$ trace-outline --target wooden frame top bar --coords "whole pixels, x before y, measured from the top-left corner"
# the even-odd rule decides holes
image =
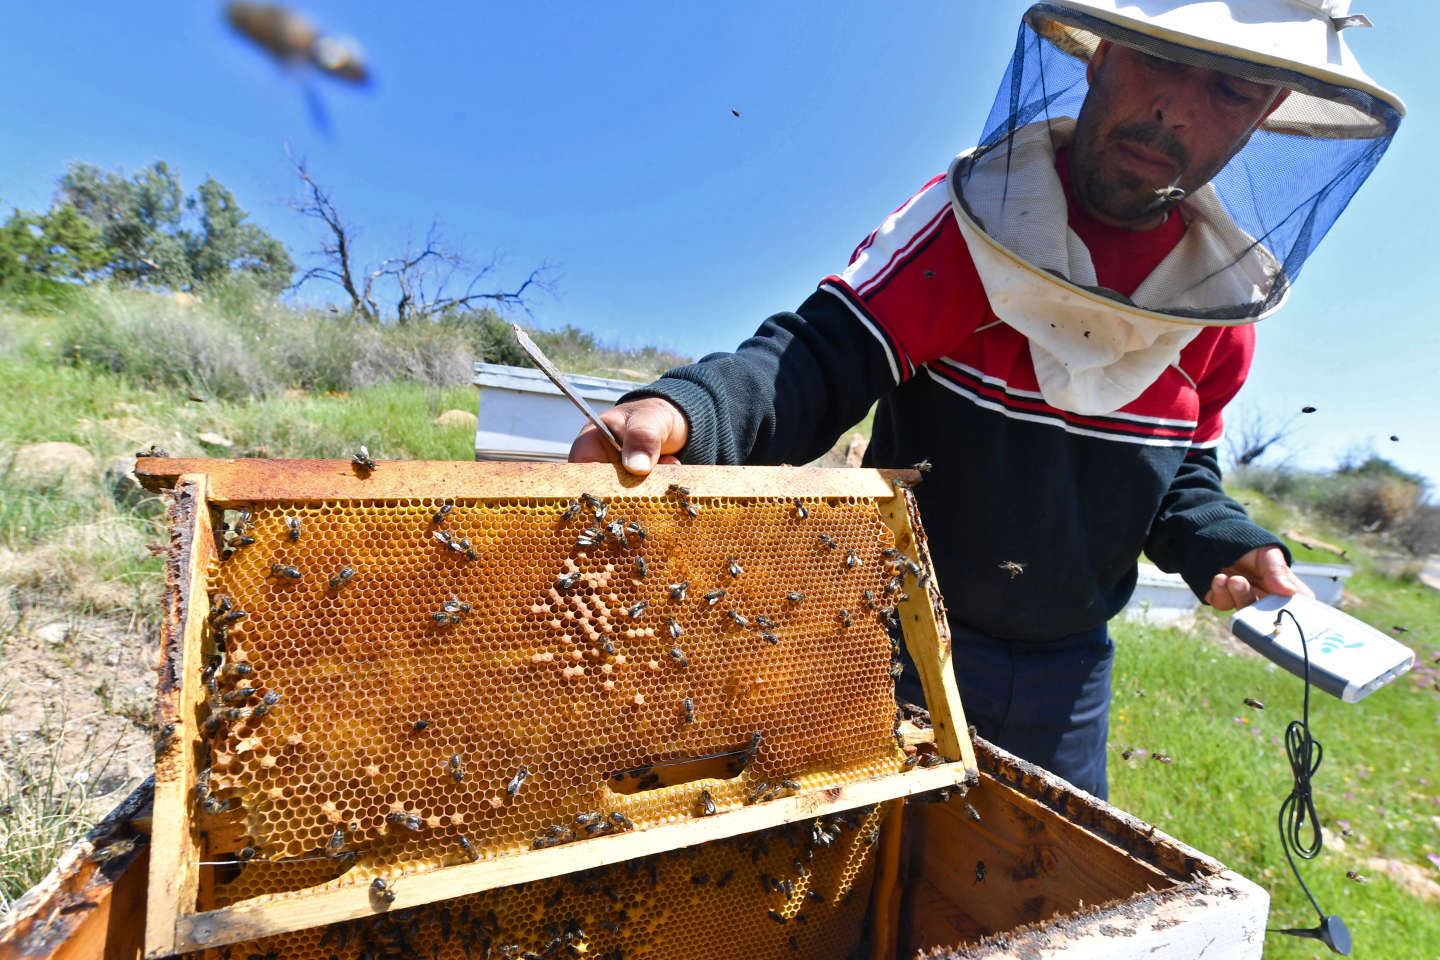
[[[845,497],[884,499],[894,496],[893,479],[914,484],[921,478],[915,470],[741,466],[657,466],[648,477],[639,477],[611,464],[557,464],[546,462],[377,461],[376,470],[364,473],[347,460],[195,459],[140,457],[134,474],[148,490],[172,488],[182,474],[201,473],[209,476],[209,499],[216,504],[259,501],[292,502],[337,499],[472,499],[573,498],[583,490],[599,496],[664,496],[671,484],[684,485],[695,500],[720,497]]]

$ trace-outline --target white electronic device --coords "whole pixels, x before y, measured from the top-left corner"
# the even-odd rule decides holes
[[[1332,607],[1306,596],[1286,597],[1272,594],[1234,613],[1230,621],[1231,633],[1266,657],[1297,676],[1305,677],[1305,662],[1297,622],[1304,633],[1310,668],[1310,680],[1316,687],[1349,703],[1356,702],[1408,671],[1414,663],[1414,652],[1389,636]],[[1283,609],[1295,617],[1280,615]]]

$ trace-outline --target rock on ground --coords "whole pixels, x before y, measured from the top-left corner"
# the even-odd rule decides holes
[[[12,470],[17,477],[38,485],[45,485],[63,482],[88,485],[93,479],[96,463],[92,454],[77,444],[60,441],[24,445],[15,452]]]
[[[443,412],[433,420],[433,425],[441,427],[463,427],[473,430],[477,428],[478,418],[476,413],[459,409],[450,409]]]

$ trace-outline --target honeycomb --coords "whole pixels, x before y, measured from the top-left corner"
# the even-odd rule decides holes
[[[308,889],[398,880],[409,873],[693,817],[907,768],[897,739],[887,603],[902,587],[907,570],[874,503],[863,499],[695,498],[674,489],[667,495],[610,499],[414,500],[253,503],[209,575],[212,633],[207,661],[209,766],[199,773],[195,815],[211,828],[207,861],[237,864],[214,868],[207,886],[216,907]]]
[[[327,926],[276,935],[209,951],[199,960],[233,960],[251,957],[275,960],[342,960],[391,956],[401,960],[496,960],[500,958],[588,956],[602,960],[731,960],[735,958],[845,958],[859,945],[874,874],[876,839],[884,817],[898,814],[893,801],[878,807],[809,821],[592,870]]]

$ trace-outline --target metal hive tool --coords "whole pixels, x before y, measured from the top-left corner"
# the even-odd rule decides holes
[[[176,745],[157,756],[156,847],[150,916],[167,918],[146,944],[151,956],[374,914],[377,878],[388,892],[382,909],[400,909],[734,836],[957,783],[975,770],[946,659],[943,615],[908,492],[877,472],[673,467],[641,483],[600,466],[145,460],[139,472],[153,483],[177,483],[167,646],[159,700],[160,723],[177,727]],[[937,741],[949,764],[921,768],[898,744],[888,620],[901,621],[928,688],[940,683]]]

